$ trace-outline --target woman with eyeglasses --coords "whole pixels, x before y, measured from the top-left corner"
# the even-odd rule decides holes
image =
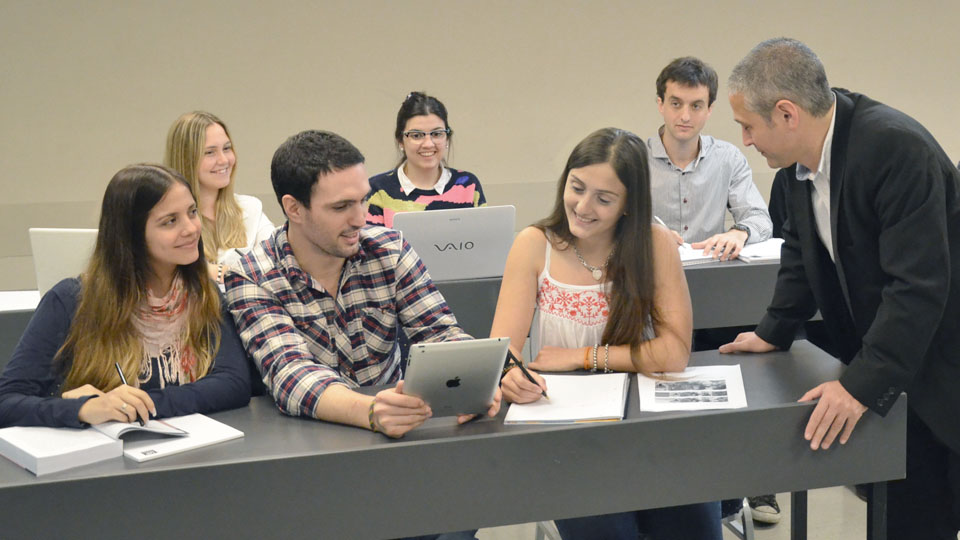
[[[447,120],[447,110],[439,100],[422,92],[411,92],[405,99],[397,115],[395,137],[400,156],[399,163],[395,169],[370,178],[371,190],[367,220],[369,224],[392,227],[394,214],[401,212],[483,206],[486,202],[480,183],[472,173],[447,167],[446,160],[453,134]]]
[[[242,251],[252,247],[272,234],[275,227],[263,211],[262,202],[256,197],[234,193],[234,177],[237,160],[233,142],[225,123],[215,115],[203,110],[182,114],[171,126],[167,137],[164,164],[180,172],[188,181],[196,197],[202,223],[202,235],[204,242],[204,255],[210,276],[222,287],[225,267],[238,261]]]
[[[15,426],[81,427],[111,421],[127,422],[244,407],[250,399],[250,379],[245,354],[232,318],[205,266],[197,205],[187,181],[177,172],[161,165],[141,164],[125,167],[112,178],[104,194],[96,244],[87,268],[80,277],[63,279],[43,296],[0,379],[0,427]]]

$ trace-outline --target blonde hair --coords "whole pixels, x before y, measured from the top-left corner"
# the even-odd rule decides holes
[[[164,164],[180,172],[189,183],[193,193],[198,195],[200,191],[197,169],[202,158],[206,140],[206,131],[209,126],[216,124],[220,125],[232,143],[232,138],[226,125],[216,116],[206,111],[194,111],[180,116],[171,126],[167,135]],[[209,261],[217,261],[219,249],[245,247],[247,242],[242,213],[234,195],[233,186],[233,179],[236,169],[236,163],[231,172],[230,183],[218,192],[214,208],[215,221],[202,216],[202,237],[204,241],[204,257]]]
[[[133,324],[141,306],[146,301],[148,262],[145,234],[147,217],[150,211],[176,182],[190,186],[177,172],[160,165],[141,164],[126,167],[117,173],[109,183],[103,198],[98,235],[93,255],[83,276],[79,303],[65,341],[56,356],[57,365],[65,372],[65,362],[71,362],[63,387],[64,391],[90,384],[104,392],[121,385],[121,379],[114,366],[116,361],[127,374],[140,373],[144,352],[141,337]],[[198,361],[190,379],[195,380],[207,375],[219,347],[221,317],[219,291],[207,274],[205,262],[199,256],[194,263],[178,266],[187,299],[187,322],[182,342]]]

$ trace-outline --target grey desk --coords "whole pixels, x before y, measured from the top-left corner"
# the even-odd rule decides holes
[[[692,301],[694,329],[752,325],[757,324],[765,313],[773,294],[780,263],[744,263],[739,261],[688,266],[684,269]],[[491,279],[436,282],[437,286],[467,332],[476,337],[486,337],[489,333],[500,287],[500,277]]]
[[[442,281],[434,283],[441,293],[456,316],[461,327],[470,335],[481,338],[489,336],[493,318],[496,309],[501,281],[501,277],[479,279]]]
[[[502,416],[455,427],[450,419],[435,419],[398,442],[360,429],[282,416],[268,400],[259,397],[248,407],[213,416],[246,432],[246,438],[143,464],[118,459],[39,478],[0,458],[0,534],[5,538],[138,536],[148,538],[375,538],[484,527],[738,497],[746,493],[772,493],[895,479],[904,476],[906,404],[901,398],[884,420],[867,413],[847,445],[822,452],[811,452],[800,434],[813,405],[794,401],[809,387],[838,376],[842,366],[811,345],[799,341],[791,352],[721,357],[714,351],[694,354],[693,364],[741,363],[749,408],[729,411],[664,413],[640,413],[633,383],[625,421],[571,426],[503,426]],[[802,534],[803,520],[793,523]]]
[[[779,262],[744,263],[740,261],[729,261],[690,266],[684,268],[693,307],[694,329],[715,328],[735,326],[755,325],[761,320],[772,298],[779,269]]]

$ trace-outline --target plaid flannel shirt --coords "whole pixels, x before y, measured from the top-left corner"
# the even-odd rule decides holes
[[[400,379],[400,356],[397,344],[398,320],[412,343],[446,341],[471,338],[458,325],[455,317],[434,285],[420,259],[397,231],[380,227],[368,227],[360,230],[360,248],[344,265],[336,298],[327,293],[319,282],[300,268],[287,238],[287,224],[255,247],[225,275],[226,296],[244,345],[262,374],[264,382],[281,410],[287,414],[316,417],[316,406],[323,391],[332,384],[341,384],[351,388],[392,383]]]

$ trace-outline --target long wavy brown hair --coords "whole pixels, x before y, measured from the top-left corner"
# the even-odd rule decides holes
[[[653,244],[651,227],[652,213],[648,159],[645,143],[632,132],[614,128],[604,128],[590,134],[574,148],[559,179],[555,203],[550,215],[533,225],[549,234],[550,242],[558,249],[568,249],[575,239],[570,230],[563,198],[566,182],[571,170],[602,163],[609,163],[626,189],[625,213],[617,222],[614,233],[615,245],[606,270],[611,287],[607,300],[610,307],[610,313],[602,337],[603,343],[614,345],[630,345],[634,355],[644,338],[644,330],[648,324],[656,324],[659,320],[654,300]]]
[[[195,196],[200,193],[198,173],[197,169],[202,158],[206,140],[206,129],[215,123],[221,126],[233,145],[233,140],[225,123],[212,113],[201,111],[194,111],[182,115],[172,124],[167,135],[164,164],[168,167],[180,172],[188,181]],[[234,178],[237,167],[236,162],[231,172],[231,182],[218,192],[215,204],[215,220],[211,220],[202,215],[202,237],[204,241],[204,258],[209,261],[217,261],[218,250],[226,248],[245,247],[247,242],[242,213],[234,195]],[[236,155],[235,144],[233,150]]]
[[[118,362],[125,373],[139,374],[144,353],[140,337],[133,321],[147,296],[148,254],[145,237],[146,225],[149,212],[177,182],[189,188],[189,183],[176,171],[158,164],[139,164],[126,167],[114,175],[107,187],[103,199],[96,246],[88,266],[83,274],[79,303],[66,339],[56,357],[57,366],[66,374],[63,391],[89,384],[103,391],[108,391],[122,384],[113,363]],[[183,281],[187,298],[187,323],[183,342],[197,358],[195,380],[207,374],[219,347],[221,314],[219,292],[207,273],[205,260],[198,255],[203,250],[201,238],[197,260],[189,265],[180,265],[177,270]]]

